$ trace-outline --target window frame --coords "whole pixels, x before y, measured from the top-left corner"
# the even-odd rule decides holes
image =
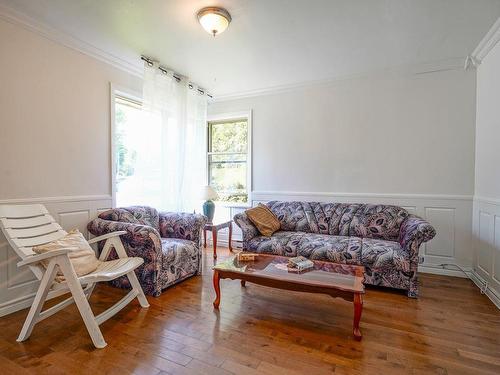
[[[111,192],[112,208],[116,208],[116,184],[117,170],[116,149],[115,134],[116,136],[116,128],[115,124],[116,110],[115,106],[117,98],[122,98],[130,101],[138,105],[142,106],[143,102],[141,93],[137,91],[119,86],[110,82],[110,135],[111,155],[110,160],[111,182]]]
[[[229,202],[220,202],[221,205],[225,207],[252,207],[252,127],[252,110],[247,111],[213,114],[207,116],[206,133],[206,180],[208,185],[210,183],[209,168],[209,155],[211,154],[209,151],[210,133],[209,131],[210,123],[235,121],[243,119],[247,121],[247,181],[246,187],[247,187],[247,203]]]

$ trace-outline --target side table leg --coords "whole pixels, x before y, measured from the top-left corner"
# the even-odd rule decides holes
[[[212,229],[212,233],[213,249],[213,258],[216,259],[217,259],[217,229],[213,228],[215,229]]]
[[[208,247],[207,246],[206,231],[206,229],[204,229],[203,232],[204,244],[204,248]]]
[[[230,222],[229,225],[228,242],[228,247],[231,253],[233,251],[232,246],[232,222]]]
[[[221,298],[220,293],[220,276],[218,271],[216,270],[214,270],[213,280],[213,284],[216,294],[216,298],[213,303],[213,305],[215,309],[219,309],[220,299]]]
[[[353,333],[355,340],[359,341],[362,339],[362,335],[359,326],[360,321],[361,317],[363,304],[362,295],[359,293],[355,293],[354,296],[354,316],[353,329]]]

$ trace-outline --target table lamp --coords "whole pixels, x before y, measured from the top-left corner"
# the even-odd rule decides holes
[[[209,222],[212,223],[214,217],[215,207],[213,200],[217,199],[217,194],[213,188],[208,185],[203,187],[202,191],[201,198],[205,200],[204,204],[203,205],[203,214],[207,217]]]

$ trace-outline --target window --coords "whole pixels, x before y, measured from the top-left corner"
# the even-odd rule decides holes
[[[159,121],[150,118],[146,119],[141,109],[141,102],[137,99],[114,93],[114,130],[113,134],[114,150],[114,191],[115,205],[119,207],[140,204],[149,204],[155,207],[161,207],[161,199],[162,193],[160,184],[161,178],[161,164],[157,161],[161,160],[161,131]],[[148,131],[144,131],[146,122]]]
[[[248,204],[249,200],[250,180],[250,146],[249,115],[244,116],[220,119],[215,119],[208,122],[207,163],[208,184],[212,186],[217,192],[219,197],[218,201],[233,203],[239,203]]]

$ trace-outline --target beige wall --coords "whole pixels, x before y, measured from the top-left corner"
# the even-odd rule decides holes
[[[136,90],[141,88],[140,79],[118,70],[109,65],[69,48],[62,46],[13,24],[0,20],[0,199],[111,194],[110,161],[110,117],[109,86],[110,82]]]
[[[475,73],[456,70],[431,74],[413,75],[392,74],[384,76],[342,81],[329,86],[319,86],[231,101],[211,103],[208,115],[253,109],[253,191],[345,192],[364,193],[437,194],[473,194],[474,168]]]

